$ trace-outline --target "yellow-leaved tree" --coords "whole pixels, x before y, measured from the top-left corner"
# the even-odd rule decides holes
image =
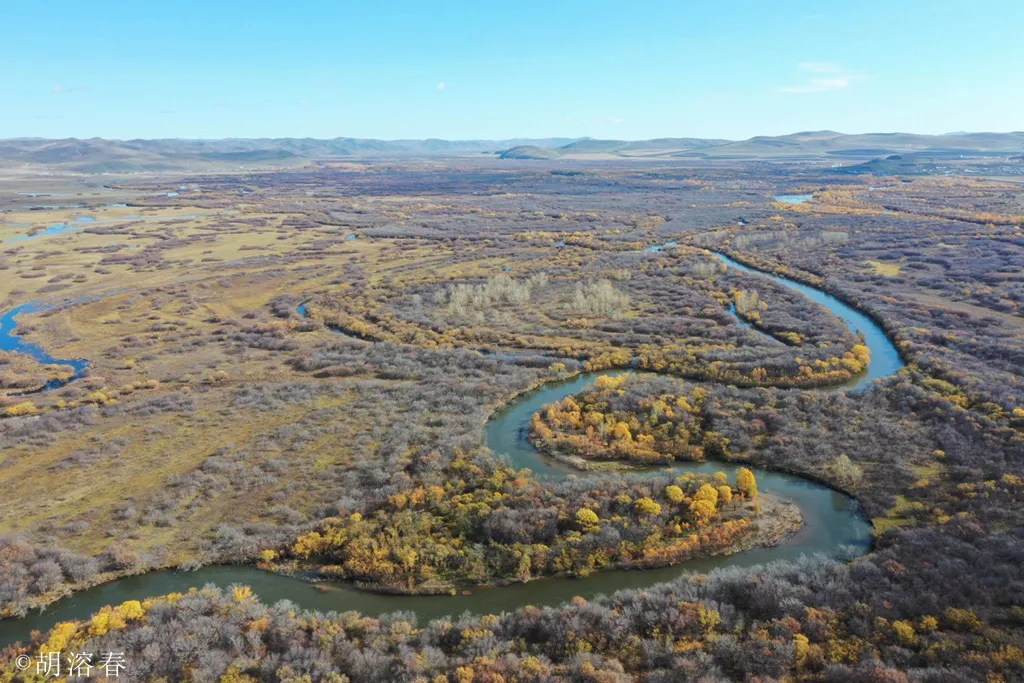
[[[740,468],[736,473],[736,489],[748,499],[755,499],[758,493],[756,479],[753,473],[748,468]]]
[[[682,502],[684,498],[684,494],[681,488],[675,485],[669,485],[664,488],[665,497],[673,504],[678,504]]]
[[[719,503],[723,506],[729,504],[732,500],[732,490],[730,486],[726,485],[722,485],[718,487],[719,499]]]
[[[634,508],[638,513],[646,515],[655,516],[659,515],[661,512],[661,506],[650,498],[644,497],[637,500],[634,504]]]
[[[719,493],[715,487],[709,484],[703,484],[699,489],[695,495],[695,500],[700,501],[707,501],[713,509],[717,508]]]
[[[599,524],[599,517],[593,510],[586,508],[580,508],[575,514],[575,519],[582,530],[590,530]]]
[[[709,499],[696,499],[689,507],[690,512],[696,523],[701,526],[706,524],[716,515],[716,507]]]

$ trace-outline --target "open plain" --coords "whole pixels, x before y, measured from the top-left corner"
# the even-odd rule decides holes
[[[535,159],[484,157],[357,159],[263,169],[43,175],[10,167],[0,177],[0,466],[0,573],[0,666],[59,642],[122,649],[135,655],[137,679],[279,680],[674,680],[671,674],[756,680],[911,680],[929,681],[1020,680],[1024,672],[1024,189],[999,162],[969,160],[971,173],[837,171],[816,162],[734,159],[722,158]],[[220,586],[165,596],[112,591],[111,607],[75,613],[62,596],[162,570],[225,566]],[[317,607],[303,579],[340,595],[329,617],[263,603],[236,582],[238,569],[279,577],[278,595]],[[55,616],[29,627],[19,618],[50,602]]]

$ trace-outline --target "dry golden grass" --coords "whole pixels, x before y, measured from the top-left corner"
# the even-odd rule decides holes
[[[44,228],[86,214],[106,222],[85,224],[75,232],[0,245],[0,258],[8,267],[0,292],[8,306],[30,301],[55,303],[96,296],[48,314],[26,315],[20,320],[26,339],[46,348],[56,358],[89,358],[91,375],[66,389],[36,398],[41,408],[52,409],[59,400],[73,406],[94,391],[123,404],[163,397],[192,401],[191,413],[167,412],[140,419],[127,415],[106,416],[95,427],[57,433],[45,449],[14,449],[0,455],[0,489],[7,491],[0,501],[0,533],[46,531],[59,546],[94,554],[111,544],[111,529],[133,529],[128,540],[136,552],[164,547],[170,564],[197,560],[203,542],[222,524],[242,525],[260,521],[276,495],[286,490],[288,506],[301,513],[323,503],[314,474],[358,463],[353,437],[365,428],[356,412],[333,412],[334,431],[302,443],[288,452],[289,471],[254,491],[226,487],[210,498],[177,500],[171,511],[178,520],[170,525],[124,523],[117,514],[131,500],[142,513],[147,501],[160,497],[175,478],[189,476],[222,447],[249,452],[247,467],[282,455],[265,444],[317,411],[338,411],[353,399],[348,394],[317,397],[313,403],[270,412],[229,411],[240,387],[312,379],[296,373],[273,352],[250,348],[238,353],[221,343],[184,344],[213,337],[224,320],[242,323],[255,312],[263,325],[294,326],[267,316],[269,304],[277,295],[310,296],[339,289],[332,281],[356,262],[373,286],[403,287],[491,276],[513,263],[475,247],[477,258],[436,243],[399,248],[389,239],[337,242],[347,230],[331,226],[299,231],[281,226],[284,215],[242,207],[233,211],[190,208],[109,208],[8,213],[7,220]],[[391,197],[364,201],[385,216],[404,209],[428,212],[452,210],[450,203]],[[310,347],[336,339],[329,330],[304,333],[301,341]],[[151,252],[151,263],[110,262],[111,254],[135,256]],[[567,333],[544,341],[553,348],[580,343]],[[28,232],[31,228],[0,227],[0,237]],[[69,459],[88,452],[93,461],[68,466]],[[85,231],[103,225],[106,235]],[[545,248],[525,246],[541,255]],[[318,240],[318,249],[302,249]]]
[[[302,281],[287,273],[273,280],[256,272],[237,277],[197,278],[188,282],[187,297],[132,291],[67,308],[49,317],[29,316],[35,329],[28,337],[59,357],[82,357],[91,359],[93,376],[80,382],[124,402],[163,395],[190,397],[196,406],[191,414],[166,414],[139,420],[130,416],[105,418],[96,430],[62,433],[47,450],[0,455],[0,487],[7,492],[0,501],[0,532],[54,528],[63,546],[95,554],[111,543],[106,534],[127,497],[145,500],[162,491],[169,479],[192,472],[225,444],[258,452],[260,441],[299,421],[308,411],[344,405],[348,399],[319,400],[315,405],[255,414],[227,415],[222,413],[240,386],[298,379],[293,371],[281,365],[271,352],[255,351],[243,357],[227,355],[221,345],[209,344],[190,349],[187,354],[168,352],[175,344],[159,339],[143,348],[112,354],[125,337],[147,338],[145,330],[160,322],[178,321],[177,329],[198,337],[211,333],[217,317],[236,319],[248,312],[263,309],[274,296],[321,283]],[[138,550],[165,547],[172,563],[197,559],[201,541],[220,525],[258,521],[274,491],[294,480],[284,478],[272,487],[255,493],[227,489],[187,513],[171,528],[148,525],[131,544]],[[319,469],[351,460],[349,440],[320,439],[289,458]],[[77,452],[108,449],[115,457],[101,457],[84,471],[79,467],[60,469],[57,465]],[[300,511],[316,502],[310,495],[289,494],[289,506]],[[87,531],[64,534],[59,531],[66,523],[88,521]],[[159,386],[120,395],[128,386],[144,386],[153,379]],[[328,331],[310,334],[310,341],[330,339]],[[186,299],[197,304],[192,311],[182,312]],[[210,378],[223,371],[227,376],[211,384]],[[116,448],[103,445],[112,443],[124,444]]]
[[[901,266],[897,264],[886,263],[872,260],[867,262],[873,269],[876,274],[886,277],[893,277],[898,276],[901,272]]]
[[[70,522],[89,521],[90,529],[61,538],[61,545],[85,552],[99,552],[111,542],[106,533],[126,499],[146,500],[163,489],[170,478],[189,474],[226,443],[257,450],[257,441],[297,421],[310,407],[260,413],[258,420],[244,420],[222,415],[220,409],[230,402],[235,384],[231,382],[195,397],[196,408],[192,415],[166,415],[148,419],[144,427],[129,419],[104,420],[104,442],[126,442],[115,457],[102,458],[87,468],[58,469],[57,465],[75,452],[97,447],[91,434],[85,433],[59,439],[52,447],[31,457],[22,457],[0,470],[0,486],[6,492],[0,503],[4,532],[33,530],[43,524],[59,529]],[[229,487],[191,511],[185,511],[191,500],[183,500],[174,511],[183,516],[173,527],[146,526],[133,546],[140,551],[164,545],[178,562],[196,556],[201,540],[220,524],[240,524],[258,520],[273,492],[288,485],[288,479],[256,491],[237,491]],[[349,460],[350,452],[339,444],[321,441],[293,458],[308,459],[320,468]],[[289,506],[301,511],[308,500],[301,495],[289,497]],[[317,401],[316,409],[345,405],[346,400]]]
[[[165,491],[169,481],[196,471],[205,460],[226,444],[255,453],[251,465],[281,454],[264,452],[262,443],[315,411],[342,408],[352,396],[318,397],[313,403],[271,412],[226,411],[241,386],[304,380],[272,352],[252,348],[236,354],[223,344],[205,343],[180,351],[187,341],[209,339],[224,320],[240,321],[256,312],[264,325],[294,325],[268,317],[268,304],[278,295],[322,291],[344,266],[360,256],[380,263],[387,243],[354,242],[325,250],[299,250],[300,245],[337,235],[337,228],[297,231],[281,227],[282,214],[183,206],[174,208],[115,207],[8,212],[0,226],[0,240],[87,215],[104,222],[84,223],[76,232],[0,244],[0,263],[7,266],[0,281],[0,297],[6,308],[30,301],[58,303],[96,296],[51,313],[27,315],[18,320],[27,340],[45,347],[56,358],[89,358],[91,375],[68,388],[33,398],[44,410],[61,401],[72,405],[94,390],[122,404],[164,396],[192,401],[192,413],[168,412],[139,419],[126,414],[104,417],[94,427],[56,433],[46,448],[12,448],[0,454],[0,533],[48,531],[49,537],[60,546],[95,554],[111,544],[110,529],[125,527],[116,514],[130,498],[144,503]],[[220,525],[259,521],[275,492],[294,485],[305,473],[353,462],[352,439],[321,437],[288,455],[295,472],[253,492],[226,488],[210,499],[176,501],[177,522],[171,526],[141,525],[128,541],[137,550],[165,547],[171,564],[198,559],[201,543]],[[299,512],[321,503],[313,486],[289,491],[288,505]],[[135,255],[155,246],[153,266],[102,262],[113,253]],[[392,261],[392,265],[411,265],[426,259],[428,248]],[[323,330],[302,337],[311,345],[331,340],[333,333]],[[66,466],[69,457],[86,452],[97,454],[89,464]],[[71,522],[88,522],[87,529],[63,530]],[[101,225],[109,234],[86,232]]]

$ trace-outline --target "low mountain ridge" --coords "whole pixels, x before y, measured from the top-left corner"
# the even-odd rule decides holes
[[[553,149],[541,147],[534,145],[521,145],[510,148],[499,153],[499,159],[555,159],[561,156],[558,149]]]
[[[593,160],[614,159],[657,160],[832,159],[841,164],[857,164],[894,155],[927,155],[934,159],[985,156],[1015,157],[1024,154],[1024,132],[927,135],[900,133],[847,134],[825,130],[800,132],[781,136],[758,136],[742,141],[695,138],[662,138],[635,141],[612,139],[558,138],[491,140],[460,140],[426,139],[384,140],[344,137],[329,139],[300,138],[154,139],[109,140],[100,138],[55,140],[36,138],[0,139],[0,166],[45,166],[73,172],[102,173],[181,171],[294,166],[345,159],[402,157],[460,157],[487,154],[506,160]]]

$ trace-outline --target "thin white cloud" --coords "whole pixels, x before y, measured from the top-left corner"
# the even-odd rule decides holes
[[[780,92],[791,94],[809,94],[841,91],[847,89],[855,81],[861,79],[862,75],[850,71],[838,64],[827,62],[803,62],[798,65],[798,69],[808,75],[808,81],[804,84],[779,88]]]
[[[437,90],[442,91],[447,89],[447,86],[445,82],[439,82],[436,87]]]
[[[85,92],[89,89],[85,86],[74,86],[68,87],[60,85],[55,85],[51,88],[51,92],[56,95]]]
[[[605,117],[607,122],[616,125],[620,124],[624,122],[624,120],[620,118],[612,116]]]

